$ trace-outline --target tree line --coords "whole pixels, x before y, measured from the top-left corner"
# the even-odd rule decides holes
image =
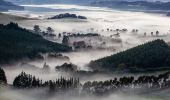
[[[16,88],[17,89],[25,89],[44,88],[48,88],[49,90],[48,94],[49,93],[63,93],[63,94],[69,91],[69,90],[74,91],[79,95],[81,94],[86,95],[84,94],[95,95],[107,95],[115,92],[120,91],[123,89],[134,89],[132,90],[139,89],[137,90],[146,89],[147,91],[150,90],[156,90],[161,89],[170,88],[170,82],[169,78],[170,74],[170,71],[160,74],[156,75],[151,75],[147,76],[147,75],[140,76],[135,78],[134,76],[126,76],[118,78],[115,77],[114,79],[103,81],[86,81],[86,82],[82,84],[79,79],[73,78],[69,78],[67,79],[63,77],[56,79],[55,81],[53,80],[46,81],[44,82],[40,79],[35,77],[35,76],[22,72],[17,76],[15,78],[12,86]],[[7,84],[7,82],[4,70],[1,67],[0,72],[0,83],[3,84]]]
[[[127,77],[125,76],[118,79],[118,78],[113,79],[104,81],[91,81],[93,82],[87,81],[89,82],[84,83],[82,91],[88,94],[103,95],[111,93],[116,92],[121,89],[144,89],[148,90],[151,89],[149,90],[159,89],[170,88],[170,82],[169,78],[170,72],[165,72],[165,73],[157,75],[145,76],[139,76],[136,80],[134,76]]]
[[[67,78],[62,77],[55,80],[56,81],[52,80],[46,81],[44,82],[40,79],[35,77],[35,76],[28,74],[24,73],[26,72],[20,72],[22,73],[15,77],[15,78],[13,82],[13,86],[16,88],[21,89],[25,89],[40,88],[49,88],[50,93],[51,92],[66,91],[70,89],[72,90],[78,88],[80,86],[80,82],[79,79],[73,78],[65,79]]]

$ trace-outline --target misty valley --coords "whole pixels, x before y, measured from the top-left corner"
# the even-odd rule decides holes
[[[169,9],[170,1],[122,0],[108,0],[110,1],[102,0],[62,0],[43,0],[45,1],[37,0],[0,0],[0,100],[138,100],[170,100],[170,25]]]

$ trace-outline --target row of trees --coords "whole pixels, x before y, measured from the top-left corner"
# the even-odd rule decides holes
[[[60,91],[63,90],[63,91],[65,90],[78,88],[80,85],[79,79],[75,79],[73,78],[67,79],[63,77],[62,77],[58,79],[56,79],[56,81],[51,80],[43,82],[43,81],[38,78],[34,78],[36,77],[29,74],[24,73],[26,72],[21,72],[21,74],[20,74],[15,78],[13,82],[13,86],[17,88],[33,88],[44,87],[48,87],[51,92],[53,91],[53,92],[57,91],[56,92],[60,90]]]
[[[33,29],[33,32],[44,37],[49,37],[53,38],[57,36],[54,34],[54,29],[50,28],[52,27],[47,27],[46,31],[43,31],[41,30],[39,25],[35,25]]]
[[[159,31],[156,31],[155,35],[156,34],[157,37],[159,35]],[[154,32],[153,32],[150,33],[152,37],[154,34]],[[144,35],[145,36],[148,34],[145,32]]]
[[[33,32],[40,33],[44,33],[53,34],[54,33],[54,29],[50,28],[52,27],[47,27],[46,32],[44,32],[41,30],[39,25],[35,25],[33,29],[35,31]]]
[[[97,94],[95,95],[108,94],[114,92],[118,91],[116,90],[125,89],[147,89],[145,90],[154,89],[159,89],[168,88],[170,87],[170,83],[169,78],[170,72],[166,72],[166,73],[158,75],[159,76],[153,76],[155,75],[149,76],[142,76],[138,77],[135,81],[135,78],[133,76],[129,77],[122,77],[119,79],[115,78],[114,80],[100,81],[99,82],[97,81],[89,82],[91,81],[86,82],[83,86],[83,90],[82,91],[88,94]]]
[[[139,76],[136,80],[134,76],[126,77],[115,78],[110,80],[102,81],[92,81],[94,82],[88,81],[86,82],[82,85],[79,80],[80,79],[71,78],[67,79],[63,77],[60,78],[55,80],[56,81],[51,80],[44,82],[38,78],[35,78],[35,76],[28,74],[24,73],[26,72],[22,72],[14,79],[13,84],[13,86],[16,88],[23,89],[27,89],[32,88],[30,89],[37,88],[49,88],[49,93],[61,92],[64,93],[69,91],[69,90],[73,91],[77,91],[74,93],[80,93],[79,91],[80,89],[82,94],[102,95],[109,94],[117,91],[123,89],[131,89],[136,90],[134,89],[139,89],[154,90],[168,88],[170,88],[170,79],[169,81],[170,72],[166,72],[162,74],[157,75],[143,76]],[[3,84],[7,84],[7,82],[4,70],[1,67],[0,70],[0,83]]]
[[[45,86],[49,86],[50,93],[51,92],[58,92],[63,91],[61,92],[66,92],[70,90],[80,89],[79,88],[80,84],[79,79],[75,79],[73,78],[67,79],[63,77],[59,78],[61,79],[57,79],[56,81],[49,80],[51,81],[47,81],[43,84],[45,84]]]
[[[35,25],[33,30],[34,32],[40,34],[38,35],[47,36],[52,36],[52,37],[57,35],[54,34],[54,30],[50,27],[49,26],[46,30],[48,31],[45,32],[41,30],[39,25]],[[69,36],[68,36],[63,33],[63,37],[62,42],[63,45],[69,46]],[[59,40],[62,36],[61,33],[59,33],[58,36]]]
[[[163,74],[147,76],[140,76],[136,79],[135,80],[134,76],[129,77],[125,77],[115,78],[112,80],[101,81],[97,81],[89,82],[91,81],[85,82],[82,86],[80,83],[79,79],[75,79],[73,78],[67,79],[63,77],[60,78],[55,81],[51,80],[44,82],[43,82],[34,76],[27,74],[24,72],[21,73],[21,74],[16,77],[13,83],[13,86],[17,88],[29,88],[48,87],[50,92],[60,92],[64,93],[70,90],[74,90],[78,91],[76,92],[77,94],[80,89],[82,94],[86,94],[101,95],[112,93],[122,89],[144,89],[148,90],[170,88],[170,83],[169,78],[170,72],[163,73]]]

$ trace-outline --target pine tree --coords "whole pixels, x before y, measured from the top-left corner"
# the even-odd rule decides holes
[[[3,84],[7,84],[7,81],[6,76],[4,71],[0,66],[0,84],[3,83]]]

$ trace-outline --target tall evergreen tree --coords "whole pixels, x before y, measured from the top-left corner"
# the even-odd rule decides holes
[[[6,76],[4,71],[0,66],[0,84],[3,83],[3,84],[7,84],[7,81]]]

